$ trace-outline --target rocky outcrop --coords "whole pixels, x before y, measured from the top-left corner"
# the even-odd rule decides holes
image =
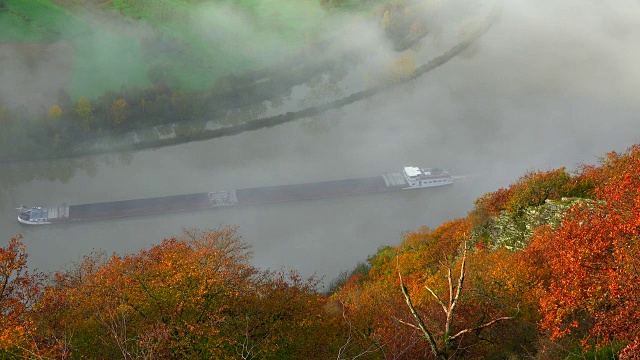
[[[577,198],[563,198],[560,200],[551,200],[547,199],[544,204],[538,206],[526,208],[521,215],[512,215],[505,211],[498,216],[491,219],[489,224],[486,229],[491,247],[496,248],[504,247],[510,250],[522,250],[530,243],[531,237],[534,232],[538,227],[547,225],[553,227],[558,226],[561,222],[569,209],[578,203],[591,205],[595,202],[589,199]]]

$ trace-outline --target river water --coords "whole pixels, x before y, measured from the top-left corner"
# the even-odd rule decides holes
[[[539,8],[523,0],[506,7],[502,20],[469,50],[432,72],[394,90],[319,117],[222,138],[145,151],[42,162],[0,165],[0,245],[19,233],[23,234],[31,267],[54,271],[94,250],[128,254],[161,242],[163,238],[181,234],[181,227],[206,229],[224,225],[238,226],[240,233],[253,248],[255,265],[265,268],[292,267],[307,275],[315,273],[329,280],[343,270],[348,270],[384,245],[397,245],[403,232],[414,230],[424,225],[433,227],[452,218],[465,216],[478,196],[513,182],[527,170],[566,167],[571,170],[578,163],[592,163],[611,149],[621,151],[640,140],[637,118],[640,75],[635,65],[640,57],[629,44],[639,43],[640,33],[625,20],[637,18],[638,13],[605,13],[604,19],[594,24],[592,14],[551,6]],[[75,204],[371,176],[398,171],[405,165],[445,167],[454,175],[474,175],[447,187],[352,197],[138,217],[71,224],[29,227],[18,224],[14,208],[20,204],[35,205]]]

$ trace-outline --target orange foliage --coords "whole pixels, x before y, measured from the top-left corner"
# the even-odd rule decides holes
[[[250,252],[232,227],[215,231],[185,231],[185,237],[166,239],[160,244],[134,255],[105,257],[101,256],[88,257],[73,271],[61,274],[42,302],[39,321],[55,333],[47,334],[48,338],[65,339],[79,356],[89,354],[97,358],[138,357],[163,358],[225,358],[238,356],[266,358],[283,356],[292,350],[306,358],[322,357],[310,344],[309,338],[314,338],[314,344],[323,344],[335,323],[325,318],[324,299],[315,292],[316,281],[312,279],[302,279],[296,273],[261,272],[249,264]]]
[[[624,154],[609,153],[601,167],[584,173],[592,177],[598,186],[595,191],[597,203],[592,205],[576,205],[557,229],[537,234],[534,238],[533,247],[542,249],[551,274],[549,286],[541,300],[544,328],[550,329],[554,338],[561,337],[572,332],[589,333],[594,342],[603,344],[612,339],[633,344],[625,351],[630,352],[640,334],[640,281],[640,195],[640,146],[635,145]]]
[[[501,188],[494,192],[488,193],[479,198],[475,201],[476,209],[485,213],[489,216],[496,216],[500,215],[501,211],[505,210],[513,192],[511,188],[507,189]]]
[[[427,290],[426,286],[435,291],[443,299],[448,299],[447,268],[453,269],[453,279],[457,278],[460,265],[459,253],[461,244],[468,238],[471,223],[466,219],[456,219],[443,224],[433,231],[424,227],[415,232],[406,234],[401,244],[395,248],[383,248],[370,260],[372,267],[368,277],[351,282],[334,295],[333,299],[344,304],[348,317],[357,329],[362,329],[366,339],[379,345],[385,358],[428,358],[431,352],[428,342],[419,331],[402,323],[414,323],[400,289],[398,270],[402,275],[403,281],[411,295],[412,301],[429,329],[438,329],[433,335],[442,339],[445,318],[441,306]],[[492,351],[497,352],[505,350],[504,341],[511,341],[513,352],[530,349],[537,333],[533,325],[537,319],[537,300],[530,293],[537,283],[531,279],[528,268],[524,264],[514,267],[520,260],[518,254],[502,250],[492,252],[479,248],[467,254],[469,263],[467,280],[455,318],[454,333],[463,329],[471,329],[498,317],[517,313],[519,307],[526,316],[520,323],[495,325],[495,329],[483,330],[483,334],[499,344],[493,347],[480,345],[476,332],[470,332],[459,339],[465,355],[481,357]]]
[[[343,309],[345,318],[355,335],[353,340],[347,344],[348,348],[346,353],[352,356],[366,352],[376,352],[376,358],[393,359],[400,358],[411,359],[424,358],[428,353],[428,345],[418,332],[400,323],[396,319],[410,322],[410,315],[395,283],[389,283],[385,281],[365,281],[342,289],[333,296],[333,301],[339,303]]]
[[[434,230],[424,226],[414,232],[404,234],[402,243],[396,248],[384,248],[369,260],[372,266],[370,276],[380,281],[384,280],[392,284],[397,284],[397,271],[400,270],[408,283],[419,280],[425,270],[435,271],[441,263],[449,260],[457,256],[460,245],[470,231],[469,222],[465,219],[455,219],[444,223]]]
[[[0,358],[4,350],[15,354],[28,353],[33,350],[30,334],[33,330],[33,324],[28,315],[28,311],[39,296],[42,282],[42,273],[30,274],[27,269],[27,260],[28,256],[25,245],[21,242],[22,236],[18,234],[16,238],[11,238],[7,246],[0,249],[0,315]]]

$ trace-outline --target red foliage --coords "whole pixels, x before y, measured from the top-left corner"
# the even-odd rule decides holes
[[[506,209],[507,205],[512,197],[513,191],[511,188],[507,189],[501,188],[494,192],[488,193],[479,198],[475,201],[476,209],[480,209],[489,216],[498,216],[502,211]]]
[[[625,154],[609,153],[600,168],[589,169],[585,176],[590,176],[598,186],[595,190],[597,204],[580,204],[571,209],[566,218],[556,230],[537,233],[531,247],[544,250],[543,255],[552,274],[548,288],[541,300],[541,307],[544,317],[542,323],[543,327],[552,331],[552,337],[557,338],[576,331],[589,333],[592,341],[602,345],[612,339],[630,343],[627,353],[635,351],[640,331],[640,276],[640,146],[633,146]]]

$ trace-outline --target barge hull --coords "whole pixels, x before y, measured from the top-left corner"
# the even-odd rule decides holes
[[[409,180],[405,174],[395,173],[387,173],[381,176],[353,179],[326,181],[313,183],[286,185],[201,193],[99,203],[76,205],[64,205],[48,208],[36,207],[29,209],[21,206],[18,219],[21,223],[30,224],[44,224],[104,219],[182,211],[208,209],[222,207],[263,204],[296,201],[332,197],[339,197],[386,192],[417,187],[410,185]],[[418,187],[426,187],[446,185],[440,172],[429,177],[428,185]],[[451,184],[451,177],[448,177],[447,183]]]
[[[386,186],[382,176],[368,178],[342,180],[303,184],[243,189],[236,190],[238,202],[238,205],[245,205],[260,204],[304,200],[328,197],[335,197],[382,192],[392,189]]]
[[[171,212],[206,209],[227,206],[263,204],[314,199],[317,198],[347,196],[383,192],[397,189],[401,187],[386,184],[382,176],[366,178],[330,181],[302,184],[287,185],[233,190],[234,200],[231,204],[219,205],[213,203],[212,193],[200,193],[153,198],[98,203],[78,205],[72,205],[68,207],[68,217],[60,217],[49,220],[56,223],[60,222],[93,220]]]
[[[208,193],[180,195],[154,198],[87,204],[69,206],[69,220],[85,220],[109,218],[140,215],[175,211],[203,209],[211,207],[209,199]]]

